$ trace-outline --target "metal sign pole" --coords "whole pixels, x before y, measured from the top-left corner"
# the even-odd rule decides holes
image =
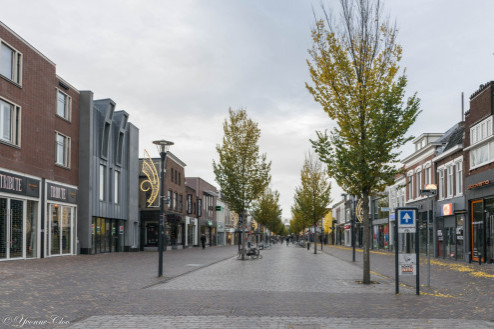
[[[399,249],[398,242],[399,244],[398,231],[398,209],[396,209],[395,212],[395,229],[394,227],[395,237],[395,283],[396,285],[395,290],[395,294],[399,294],[399,272],[398,265]]]
[[[419,222],[420,221],[416,220],[416,225],[415,242],[416,262],[416,295],[420,295],[420,263],[419,256],[420,252],[419,229]],[[417,214],[416,213],[416,218],[418,218]]]
[[[427,233],[427,287],[430,287],[430,234],[429,229],[430,223],[430,216],[433,210],[433,199],[431,194],[429,197],[430,199],[431,197],[431,205],[430,210],[427,214],[426,235]]]

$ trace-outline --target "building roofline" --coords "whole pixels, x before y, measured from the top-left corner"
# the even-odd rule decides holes
[[[19,35],[1,21],[0,22],[0,26],[1,26],[7,30],[26,45],[41,56],[42,57],[51,64],[56,67],[56,64],[47,57],[37,49],[29,43]]]

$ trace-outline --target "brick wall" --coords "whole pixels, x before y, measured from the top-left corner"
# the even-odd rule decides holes
[[[69,86],[69,90],[65,90],[58,86],[60,80],[56,75],[56,68],[54,64],[26,42],[6,27],[0,23],[0,39],[7,43],[22,54],[22,85],[18,85],[4,77],[0,76],[0,97],[5,100],[21,107],[21,136],[20,148],[0,142],[0,167],[73,185],[78,185],[79,101],[79,93],[66,82],[63,83]],[[71,138],[71,164],[70,169],[62,168],[55,165],[55,130]],[[72,98],[72,118],[70,123],[56,115],[57,87],[61,89]]]

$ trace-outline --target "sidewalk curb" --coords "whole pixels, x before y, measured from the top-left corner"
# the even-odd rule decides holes
[[[227,260],[237,256],[228,256],[228,257],[220,259],[208,264],[196,268],[192,268],[191,270],[185,272],[172,277],[163,277],[163,279],[158,279],[159,281],[145,286],[140,288],[141,289],[146,289],[162,284],[166,283],[175,279],[191,273],[211,266]]]

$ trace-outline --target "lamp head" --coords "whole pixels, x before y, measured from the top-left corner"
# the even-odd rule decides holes
[[[174,143],[170,141],[164,140],[155,140],[157,141],[153,141],[153,144],[157,145],[158,149],[160,153],[164,153],[168,152],[171,145],[174,145]]]

